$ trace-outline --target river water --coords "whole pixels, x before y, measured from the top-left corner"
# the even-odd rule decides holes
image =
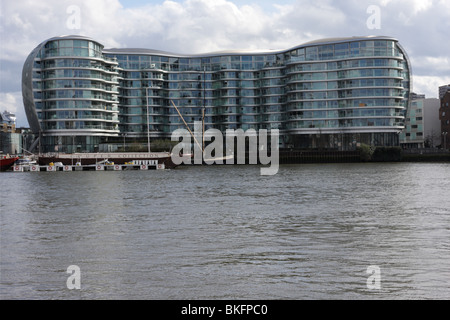
[[[259,166],[192,166],[162,171],[1,173],[1,299],[311,299],[450,299],[450,163],[370,163],[365,164],[330,164],[284,165],[275,176],[261,176]],[[79,266],[77,278],[80,289],[68,290],[68,266]],[[379,272],[369,273],[375,265]]]

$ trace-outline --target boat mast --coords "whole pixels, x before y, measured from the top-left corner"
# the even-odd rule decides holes
[[[202,151],[203,154],[204,150],[198,141],[195,136],[192,132],[184,119],[179,110],[176,106],[172,100],[170,100],[170,101],[176,110],[186,127],[189,132],[198,146]]]
[[[146,90],[147,114],[147,137],[148,149],[148,153],[150,153],[150,135],[149,118],[149,104],[148,91],[149,87],[147,87]]]
[[[205,89],[206,89],[205,85],[206,77],[206,68],[204,65],[203,76],[203,99],[202,118],[202,149],[204,152],[205,146],[205,117],[206,101],[206,97],[205,93],[206,93]]]

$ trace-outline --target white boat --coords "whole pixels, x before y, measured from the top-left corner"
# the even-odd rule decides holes
[[[18,158],[20,159],[16,160],[14,164],[18,166],[28,166],[37,165],[37,161],[33,160],[29,158]]]

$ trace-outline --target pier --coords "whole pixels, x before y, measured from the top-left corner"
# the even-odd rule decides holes
[[[64,165],[61,163],[51,163],[47,165],[15,165],[11,168],[13,172],[62,172],[85,171],[112,171],[135,170],[162,170],[166,169],[164,163],[160,163],[156,160],[144,160],[140,161],[139,160],[124,164],[104,163],[85,165],[78,164],[74,165]]]

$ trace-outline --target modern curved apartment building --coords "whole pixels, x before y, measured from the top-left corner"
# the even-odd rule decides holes
[[[280,147],[343,150],[354,148],[358,143],[380,146],[399,146],[399,134],[404,128],[405,114],[410,102],[410,65],[405,51],[395,38],[376,36],[327,39],[310,42],[286,50],[268,51],[229,51],[190,55],[185,55],[147,49],[106,49],[96,40],[79,36],[62,36],[43,41],[27,58],[23,71],[23,94],[25,108],[30,126],[35,133],[40,133],[42,151],[79,152],[112,151],[122,145],[121,141],[145,143],[148,133],[153,138],[170,138],[172,131],[185,126],[172,102],[177,106],[185,121],[193,127],[195,121],[204,121],[205,129],[216,128],[223,132],[227,129],[280,129]]]

